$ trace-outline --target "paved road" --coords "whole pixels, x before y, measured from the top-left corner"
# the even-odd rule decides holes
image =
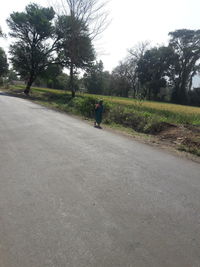
[[[96,129],[83,122],[66,115],[55,112],[21,99],[0,95],[0,267],[87,267],[91,266],[98,267],[174,267],[200,267],[200,165],[193,162],[181,159],[154,148],[108,132]]]

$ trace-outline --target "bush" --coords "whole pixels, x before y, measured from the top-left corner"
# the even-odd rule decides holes
[[[75,112],[84,116],[85,117],[89,118],[93,118],[94,117],[94,113],[95,105],[96,104],[98,103],[98,99],[97,99],[93,97],[82,96],[78,96],[74,98],[70,98],[70,99],[67,104],[68,104],[68,106],[72,108]],[[110,109],[110,105],[109,104],[105,102],[104,105],[104,115],[105,117],[108,113]]]
[[[111,107],[109,114],[107,114],[106,119],[105,117],[107,123],[108,120],[108,123],[113,122],[117,124],[120,124],[126,127],[132,128],[136,131],[146,133],[156,133],[162,130],[164,126],[164,123],[162,118],[158,116],[152,115],[152,114],[148,112],[144,112],[132,109],[122,105],[115,105]]]
[[[75,99],[74,97],[73,103],[74,101],[74,106],[80,113],[81,114],[86,117],[90,118],[94,116],[94,110],[95,104],[96,102],[94,98],[90,97],[76,97]]]

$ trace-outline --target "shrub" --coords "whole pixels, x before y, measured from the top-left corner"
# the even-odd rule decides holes
[[[86,117],[88,117],[90,118],[94,116],[94,109],[95,103],[95,99],[91,97],[76,97],[71,101],[73,101],[73,105],[76,110],[77,108],[77,111],[81,114]]]

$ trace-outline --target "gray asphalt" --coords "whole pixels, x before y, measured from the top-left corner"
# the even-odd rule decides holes
[[[108,267],[126,266],[147,267],[200,267],[200,165],[191,161],[179,158],[160,150],[124,137],[102,130],[95,129],[83,121],[71,117],[45,108],[22,99],[0,95],[0,267],[77,267],[81,266]]]

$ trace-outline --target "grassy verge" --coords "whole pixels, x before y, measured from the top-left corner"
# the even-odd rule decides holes
[[[193,154],[199,157],[200,157],[200,149],[196,148],[198,147],[193,147],[185,145],[180,145],[178,148],[179,151],[182,151]]]
[[[132,99],[126,99],[117,97],[101,96],[78,93],[75,98],[71,98],[71,93],[58,90],[42,88],[32,88],[29,99],[45,106],[69,113],[82,116],[88,119],[93,119],[94,115],[94,106],[98,99],[102,98],[104,101],[105,112],[104,113],[104,123],[116,128],[122,127],[133,130],[140,133],[151,134],[158,134],[172,125],[187,125],[191,127],[199,128],[200,124],[200,108],[153,102],[143,101],[139,101]],[[195,136],[191,137],[196,140],[192,144],[192,148],[189,142],[179,145],[179,150],[183,150],[200,156],[200,140]],[[23,94],[23,87],[14,87],[9,90],[9,92],[17,96],[26,98]]]
[[[164,103],[155,102],[147,101],[141,101],[133,99],[128,99],[117,97],[103,96],[77,93],[76,102],[75,106],[80,101],[83,105],[83,98],[88,103],[89,99],[92,104],[95,100],[95,102],[99,99],[103,99],[106,107],[110,111],[117,108],[118,109],[117,113],[125,112],[126,114],[134,112],[136,114],[151,118],[154,117],[162,121],[170,123],[181,124],[200,125],[200,107],[194,107],[179,105]],[[63,99],[66,105],[66,99],[69,99],[71,94],[70,92],[64,92],[59,90],[40,88],[33,88],[32,91],[33,92],[32,96],[38,96],[38,94],[48,97],[52,100],[60,106]]]

